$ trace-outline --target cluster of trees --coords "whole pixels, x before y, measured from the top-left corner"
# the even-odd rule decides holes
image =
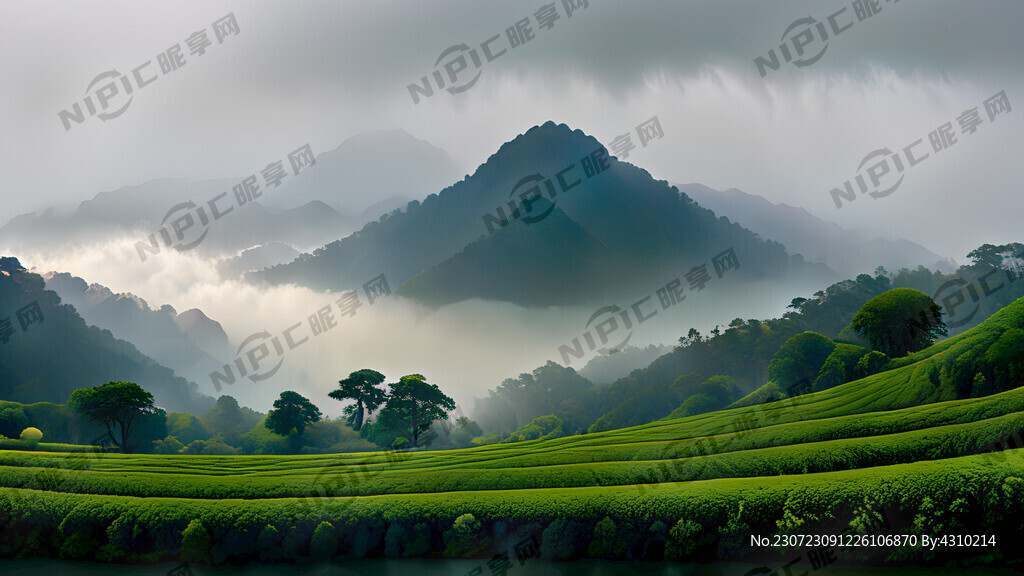
[[[378,371],[364,369],[352,373],[328,396],[337,400],[354,400],[344,409],[345,419],[335,421],[324,419],[320,409],[307,398],[294,391],[282,392],[267,415],[242,407],[231,396],[222,396],[211,410],[200,416],[184,413],[168,413],[154,405],[154,396],[136,383],[116,381],[94,387],[74,390],[66,406],[44,403],[28,406],[12,402],[0,402],[0,437],[17,437],[36,419],[57,441],[101,444],[126,453],[143,451],[167,454],[254,454],[316,452],[341,452],[373,449],[375,445],[390,448],[422,447],[435,442],[444,447],[468,446],[483,432],[475,422],[463,417],[450,424],[447,413],[455,409],[455,402],[419,373],[405,376],[385,390],[379,387],[386,379]]]
[[[717,326],[706,335],[691,327],[674,350],[611,384],[599,387],[573,370],[551,362],[517,378],[508,379],[475,405],[474,415],[488,435],[505,436],[529,424],[534,419],[549,414],[564,421],[564,434],[606,430],[643,424],[672,415],[700,413],[725,407],[777,379],[783,390],[806,380],[806,391],[828,388],[878,371],[891,359],[918,350],[940,338],[970,328],[1024,294],[1024,282],[1016,282],[1024,262],[1024,244],[985,245],[967,255],[973,261],[948,276],[921,267],[892,274],[880,267],[873,273],[836,283],[808,298],[794,298],[783,317],[765,320],[735,318],[725,329]],[[942,320],[943,309],[929,296],[951,280],[961,279],[967,284],[977,283],[987,277],[990,287],[1000,286],[976,304],[980,310],[970,322],[948,330]],[[810,336],[803,337],[807,358],[787,358],[796,342],[783,352],[777,369],[791,371],[783,378],[773,378],[768,368],[785,343],[804,332],[819,335],[817,351]],[[711,379],[717,379],[702,389],[695,389]]]

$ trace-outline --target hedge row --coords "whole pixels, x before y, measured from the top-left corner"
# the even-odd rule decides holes
[[[199,498],[258,498],[363,496],[383,494],[411,494],[481,490],[501,490],[625,485],[653,482],[681,482],[712,479],[826,472],[963,456],[1023,446],[1024,413],[1014,413],[977,422],[950,425],[900,433],[748,450],[719,452],[713,442],[663,444],[659,460],[610,462],[502,469],[418,469],[409,470],[354,466],[315,468],[303,474],[271,475],[242,474],[212,475],[162,470],[158,472],[89,469],[94,461],[82,456],[63,458],[36,456],[31,463],[36,466],[4,468],[0,486],[79,493],[151,497]]]
[[[552,559],[587,554],[614,558],[658,546],[658,538],[664,539],[665,553],[672,558],[698,560],[756,557],[765,550],[749,548],[749,535],[788,532],[819,533],[865,523],[875,509],[884,511],[894,533],[942,534],[959,531],[999,534],[998,554],[1018,554],[1009,542],[1020,537],[1024,518],[1024,460],[1016,449],[1003,460],[977,456],[823,474],[701,481],[641,491],[634,487],[606,487],[379,496],[336,499],[193,500],[69,494],[0,488],[0,555],[46,556],[106,561],[157,561],[175,558],[208,563],[295,560],[314,555],[358,557],[385,555],[388,534],[406,539],[392,543],[391,550],[414,550],[418,556],[463,555],[486,557],[508,545],[508,538],[541,531],[542,547]],[[896,549],[877,559],[929,561],[925,550]],[[474,517],[456,530],[456,520],[467,513]],[[960,549],[948,553],[993,553],[993,549],[967,551]],[[325,522],[318,545],[314,547],[314,533]]]

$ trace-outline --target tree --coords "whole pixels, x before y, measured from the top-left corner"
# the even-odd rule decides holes
[[[68,405],[77,415],[97,421],[106,427],[110,440],[126,453],[130,453],[134,447],[129,441],[132,435],[134,425],[148,416],[155,416],[163,412],[153,405],[153,395],[134,383],[128,382],[109,382],[100,386],[75,390],[69,398]],[[119,430],[119,440],[114,434],[115,425]]]
[[[193,415],[185,413],[175,412],[167,415],[168,434],[175,437],[181,442],[186,445],[198,440],[209,440],[213,435],[200,419]]]
[[[226,395],[218,398],[214,407],[200,417],[201,421],[211,433],[222,436],[225,443],[232,445],[239,445],[240,437],[254,427],[260,425],[265,416],[248,408],[240,407],[236,399]]]
[[[320,410],[306,398],[293,391],[286,391],[281,393],[280,398],[273,403],[274,410],[270,411],[265,421],[265,427],[280,436],[289,436],[294,430],[293,445],[293,451],[298,452],[301,447],[302,437],[308,425],[320,421],[322,416]]]
[[[0,407],[0,435],[9,438],[17,438],[20,431],[24,430],[28,425],[29,421],[22,408],[13,404],[8,406]]]
[[[863,305],[855,315],[850,325],[855,331],[870,342],[872,348],[894,358],[918,351],[932,344],[936,339],[947,335],[947,329],[941,317],[941,308],[932,298],[923,292],[910,288],[895,288],[876,296]]]
[[[399,382],[391,385],[391,394],[377,420],[388,428],[408,435],[413,447],[417,447],[422,434],[426,432],[434,421],[447,418],[447,412],[455,409],[455,401],[444,394],[436,385],[427,383],[424,376],[416,374],[401,377]]]
[[[789,338],[776,352],[767,368],[769,379],[775,383],[779,389],[791,396],[810,392],[813,384],[826,360],[837,346],[832,340],[815,332],[806,331]]]
[[[349,378],[339,381],[339,388],[327,394],[332,398],[341,401],[350,399],[355,400],[356,404],[348,406],[344,409],[348,424],[355,432],[360,430],[364,420],[365,412],[373,412],[386,400],[386,392],[376,386],[384,382],[385,377],[380,373],[370,369],[363,369],[350,373]]]

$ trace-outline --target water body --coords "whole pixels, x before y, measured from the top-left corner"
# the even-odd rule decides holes
[[[344,561],[300,566],[284,565],[252,565],[241,567],[220,567],[190,566],[193,576],[351,576],[363,575],[386,576],[465,576],[469,575],[494,576],[501,573],[490,570],[486,560],[470,560],[376,559],[378,560]],[[522,565],[514,559],[504,576],[739,576],[756,575],[758,565],[739,563],[690,564],[673,563],[619,562],[592,560],[567,563],[551,563],[538,560],[528,560]],[[176,568],[179,564],[162,564],[138,566],[70,562],[46,559],[0,560],[0,574],[7,576],[122,576],[133,575],[164,576]],[[879,568],[856,566],[831,566],[805,574],[816,576],[933,576],[939,572],[943,575],[998,576],[1019,574],[1018,570],[987,567],[968,569],[899,567]],[[787,574],[780,566],[773,566],[779,576]],[[799,576],[804,571],[794,571],[792,576]],[[763,576],[771,576],[771,572],[762,572]]]

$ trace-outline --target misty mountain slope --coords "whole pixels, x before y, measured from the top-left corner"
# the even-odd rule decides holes
[[[197,344],[200,348],[216,357],[223,357],[228,355],[231,351],[228,337],[220,323],[210,318],[201,310],[194,308],[180,313],[173,317],[175,323],[181,331]]]
[[[262,244],[242,251],[239,255],[221,260],[217,264],[217,269],[222,278],[237,278],[247,272],[257,270],[292,261],[301,253],[288,244],[274,241],[266,244]]]
[[[132,381],[154,394],[157,405],[169,411],[204,412],[214,405],[214,399],[198,393],[195,384],[175,375],[172,371],[139,352],[131,343],[117,339],[108,331],[88,325],[71,305],[63,304],[56,292],[46,289],[43,278],[24,269],[15,258],[2,258],[0,262],[0,320],[10,317],[13,331],[6,343],[0,343],[0,397],[24,403],[43,402],[64,403],[75,389],[100,385],[110,381]],[[22,326],[16,312],[37,302],[42,320]]]
[[[579,296],[579,286],[604,282],[609,270],[623,270],[625,263],[556,207],[548,218],[533,225],[518,223],[498,230],[493,235],[474,242],[450,259],[419,274],[399,287],[397,294],[411,297],[439,306],[473,298],[511,302],[522,305],[562,305],[575,303]]]
[[[575,224],[614,254],[619,270],[609,270],[605,277],[612,279],[612,285],[581,285],[576,288],[580,299],[594,299],[610,292],[636,290],[636,282],[650,279],[631,277],[632,269],[679,274],[732,247],[742,265],[737,274],[749,278],[827,279],[833,276],[825,267],[806,263],[788,255],[780,244],[762,241],[751,232],[705,211],[662,181],[654,181],[645,170],[606,157],[608,168],[589,177],[582,166],[603,148],[597,140],[577,130],[551,122],[533,128],[504,145],[468,178],[377,222],[373,222],[351,236],[296,259],[291,263],[247,276],[256,282],[296,283],[320,290],[350,288],[383,272],[395,286],[456,256],[470,243],[483,238],[483,244],[457,261],[403,289],[408,296],[432,302],[444,293],[484,298],[468,291],[460,284],[493,272],[496,263],[480,259],[484,252],[505,262],[514,247],[500,245],[519,236],[499,233],[492,238],[484,215],[505,216],[520,200],[515,186],[531,174],[556,182],[559,172],[574,187],[556,195],[557,206],[568,218],[555,220],[555,225]],[[555,304],[559,299],[531,293],[523,278],[534,277],[525,270],[531,266],[550,271],[559,268],[542,260],[553,257],[553,246],[531,256],[502,264],[518,267],[518,273],[500,273],[519,284],[503,288],[507,294],[521,294],[518,303],[543,306]],[[545,210],[538,200],[526,215],[532,217]],[[510,221],[508,228],[528,226],[522,221]],[[570,282],[567,277],[553,282]]]
[[[903,239],[870,238],[861,231],[843,229],[836,224],[813,216],[804,209],[770,202],[762,197],[733,189],[720,191],[698,184],[677,185],[680,190],[702,206],[730,219],[766,238],[782,243],[791,254],[801,254],[807,261],[824,263],[844,277],[853,277],[862,273],[870,274],[880,265],[893,273],[903,268],[915,269],[920,265],[946,272],[955,269],[955,263],[950,259],[934,253],[919,244]]]
[[[171,306],[166,305],[157,310],[151,309],[146,301],[131,294],[115,294],[105,287],[97,284],[88,285],[84,280],[66,273],[51,273],[43,275],[47,289],[55,291],[64,303],[72,305],[87,323],[110,332],[116,338],[131,342],[143,353],[187,379],[197,382],[205,382],[210,372],[223,366],[217,358],[228,357],[231,353],[227,336],[222,327],[198,310],[190,310],[179,316]]]
[[[318,154],[316,167],[281,186],[281,193],[267,199],[267,205],[289,208],[315,201],[322,201],[342,213],[354,215],[360,214],[385,201],[391,206],[367,215],[371,219],[445,187],[460,176],[453,160],[445,151],[399,129],[371,131],[354,136],[342,142],[337,148]]]

